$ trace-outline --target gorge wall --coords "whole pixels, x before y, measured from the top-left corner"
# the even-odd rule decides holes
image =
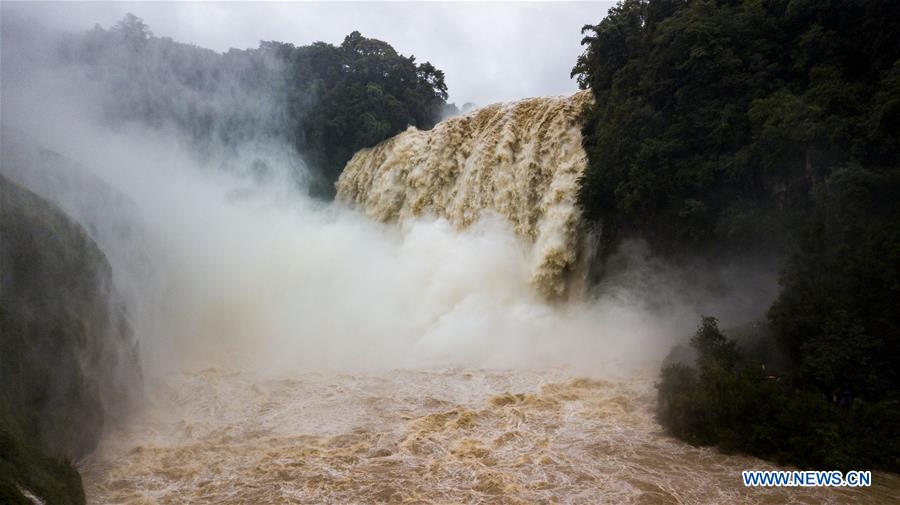
[[[94,450],[105,422],[117,412],[140,375],[136,349],[122,304],[118,303],[112,286],[112,274],[109,262],[81,226],[73,222],[54,205],[0,175],[0,503],[85,503],[80,478],[70,462]]]

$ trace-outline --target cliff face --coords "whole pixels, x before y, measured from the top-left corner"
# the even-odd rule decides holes
[[[28,493],[50,503],[84,503],[80,479],[67,461],[83,456],[95,448],[106,418],[123,404],[127,392],[139,376],[137,354],[123,308],[114,297],[110,264],[84,230],[51,204],[0,175],[0,502],[29,503]]]

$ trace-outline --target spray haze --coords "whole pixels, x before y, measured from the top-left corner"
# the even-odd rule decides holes
[[[270,83],[234,84],[247,76],[247,61],[234,56],[230,73],[198,72],[204,79],[221,79],[188,88],[172,55],[159,48],[142,53],[144,62],[128,62],[120,47],[91,47],[91,53],[102,65],[87,65],[60,54],[61,35],[44,32],[44,38],[22,36],[24,30],[4,30],[4,163],[22,149],[11,137],[26,137],[31,144],[75,162],[57,163],[56,172],[86,172],[119,194],[129,211],[113,211],[120,230],[127,219],[128,233],[110,233],[109,214],[67,208],[86,225],[115,266],[114,277],[126,293],[147,371],[221,363],[264,370],[408,367],[462,364],[469,366],[549,366],[571,364],[595,373],[658,360],[672,337],[691,331],[700,305],[728,304],[718,296],[647,302],[643,290],[656,292],[671,281],[657,271],[653,281],[634,289],[616,285],[596,297],[574,296],[566,302],[549,302],[534,285],[535,265],[547,263],[546,242],[567,259],[557,268],[567,270],[576,256],[574,186],[578,170],[578,129],[572,120],[585,96],[553,102],[541,116],[542,101],[525,102],[508,114],[534,112],[536,119],[525,128],[544,141],[525,162],[478,166],[479,173],[454,189],[454,200],[430,195],[431,205],[465,202],[451,213],[399,212],[400,222],[381,225],[340,202],[326,203],[306,196],[303,162],[281,137],[264,133],[277,130],[279,99],[273,84],[284,77],[275,63],[263,67]],[[431,151],[403,140],[407,133],[376,148],[381,157],[412,148],[411,156],[433,156],[419,171],[440,167],[461,131],[474,140],[465,148],[474,158],[503,158],[502,144],[527,140],[504,137],[501,105],[474,114],[481,122],[454,117],[428,133],[448,149]],[[347,195],[352,179],[362,195],[379,165],[363,158],[353,161],[339,188]],[[540,212],[561,202],[563,235],[550,237]],[[498,194],[495,205],[484,197],[506,176],[522,183],[525,193]],[[66,201],[63,189],[47,182],[39,190],[57,201]],[[538,174],[551,174],[558,167],[566,185],[531,180]],[[80,187],[77,198],[104,205],[100,195]],[[566,107],[568,119],[553,127],[556,107]],[[156,107],[151,121],[139,114],[141,107]],[[19,169],[19,178],[28,182],[28,171]],[[435,169],[422,177],[438,177]]]

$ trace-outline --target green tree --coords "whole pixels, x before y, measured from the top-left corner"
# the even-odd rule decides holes
[[[584,130],[589,161],[578,196],[587,218],[603,222],[606,254],[625,236],[642,236],[664,253],[721,253],[755,248],[782,250],[789,225],[802,216],[810,188],[837,167],[853,160],[865,166],[895,164],[898,145],[897,67],[899,6],[894,2],[683,1],[625,0],[597,25],[584,26],[586,50],[572,70],[582,87],[591,89],[596,100]]]
[[[737,358],[735,343],[727,339],[718,326],[718,320],[713,317],[703,317],[701,325],[691,340],[691,345],[698,352],[698,362],[704,367],[717,366],[728,372],[733,371]]]
[[[334,184],[346,163],[358,149],[369,147],[412,126],[423,129],[431,128],[450,107],[444,73],[428,62],[418,64],[413,56],[404,56],[384,41],[368,38],[354,31],[338,46],[322,42],[301,46],[272,41],[261,42],[259,49],[231,50],[224,54],[154,36],[142,20],[130,14],[107,31],[99,27],[65,41],[60,50],[70,62],[86,66],[87,73],[107,89],[101,106],[111,122],[140,122],[157,128],[174,127],[191,139],[201,154],[214,151],[223,145],[230,149],[252,140],[280,140],[295,148],[309,170],[297,175],[311,175],[312,192],[329,198],[335,193]]]
[[[868,465],[899,469],[900,335],[900,144],[900,3],[888,1],[812,0],[624,0],[597,25],[584,27],[585,51],[572,71],[582,87],[591,89],[595,99],[584,128],[588,167],[580,182],[579,201],[587,217],[602,224],[601,257],[611,252],[624,237],[643,237],[663,256],[732,255],[768,249],[786,258],[781,279],[782,290],[768,313],[772,337],[753,349],[758,357],[786,351],[785,365],[777,380],[766,379],[749,354],[739,352],[709,317],[691,341],[698,354],[697,366],[680,363],[663,367],[659,393],[660,421],[674,434],[694,443],[710,444],[807,466]]]

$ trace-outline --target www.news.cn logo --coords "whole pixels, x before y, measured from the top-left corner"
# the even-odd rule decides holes
[[[845,474],[840,471],[774,471],[746,470],[742,473],[744,485],[748,487],[866,487],[871,486],[871,471],[849,471]]]

